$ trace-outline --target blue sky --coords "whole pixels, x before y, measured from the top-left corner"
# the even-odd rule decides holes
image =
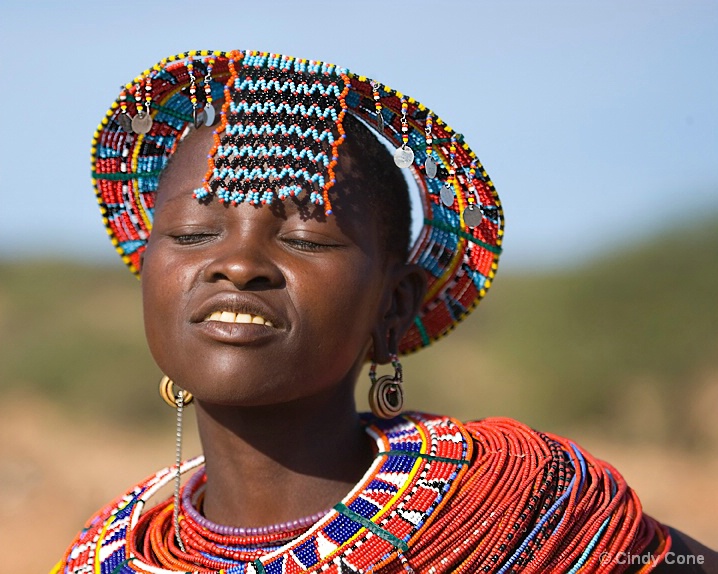
[[[318,2],[213,2],[211,10],[202,2],[40,2],[4,0],[0,25],[0,102],[4,114],[0,136],[0,258],[32,254],[110,260],[115,255],[104,233],[89,181],[89,147],[92,133],[122,85],[166,55],[192,49],[259,49],[332,62],[377,79],[424,102],[467,138],[493,178],[506,208],[507,234],[503,264],[514,269],[577,263],[608,247],[621,248],[637,238],[718,210],[718,1],[570,1]]]

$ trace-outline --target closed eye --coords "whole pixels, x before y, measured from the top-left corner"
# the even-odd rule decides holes
[[[304,239],[294,238],[284,238],[283,242],[290,247],[297,250],[310,252],[323,251],[335,248],[341,247],[341,244],[330,243],[329,241],[321,243]]]
[[[194,233],[190,234],[184,234],[176,235],[172,236],[174,242],[180,245],[191,245],[203,243],[212,239],[217,236],[216,234],[208,233]]]

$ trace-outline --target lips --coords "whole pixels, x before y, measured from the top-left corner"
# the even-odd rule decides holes
[[[256,344],[266,341],[281,333],[289,330],[289,322],[282,315],[258,296],[244,292],[240,293],[229,293],[216,294],[205,301],[192,315],[191,322],[205,335],[220,342],[237,345]]]

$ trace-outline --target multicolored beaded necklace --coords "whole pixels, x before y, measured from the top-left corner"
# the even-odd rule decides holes
[[[510,419],[491,419],[463,425],[449,418],[413,413],[389,421],[371,420],[366,430],[375,440],[379,452],[367,474],[345,499],[322,516],[270,529],[226,529],[210,523],[196,511],[202,500],[204,476],[200,468],[184,487],[180,512],[183,551],[174,537],[172,498],[142,513],[145,503],[162,487],[173,480],[176,467],[165,468],[98,513],[83,530],[55,571],[76,574],[95,572],[104,574],[185,572],[255,574],[293,574],[302,572],[367,573],[586,572],[612,571],[616,564],[601,565],[602,553],[629,552],[636,555],[651,550],[659,559],[670,549],[670,537],[663,527],[643,514],[637,497],[614,468],[593,458],[570,441],[537,432]],[[182,473],[202,466],[202,457],[183,463]],[[650,571],[651,563],[640,572]]]

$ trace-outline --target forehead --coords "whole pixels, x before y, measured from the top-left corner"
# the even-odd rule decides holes
[[[257,206],[244,202],[237,205],[223,204],[214,195],[201,201],[193,197],[193,192],[202,187],[212,168],[211,153],[216,141],[213,128],[202,127],[198,129],[191,129],[179,143],[161,177],[157,190],[155,218],[166,216],[169,211],[173,213],[183,206],[200,206],[211,211],[222,209],[231,214],[233,210],[256,212],[260,210],[268,211],[280,219],[292,217],[338,227],[342,232],[353,239],[363,239],[362,244],[378,235],[379,219],[377,215],[377,207],[371,199],[371,194],[367,193],[358,163],[345,146],[339,146],[338,163],[335,169],[336,182],[331,189],[330,194],[333,212],[327,216],[324,212],[324,206],[311,203],[309,193],[303,193],[296,197],[289,197],[283,200],[274,199],[271,205]],[[275,162],[274,158],[267,158],[265,162],[268,167]]]

